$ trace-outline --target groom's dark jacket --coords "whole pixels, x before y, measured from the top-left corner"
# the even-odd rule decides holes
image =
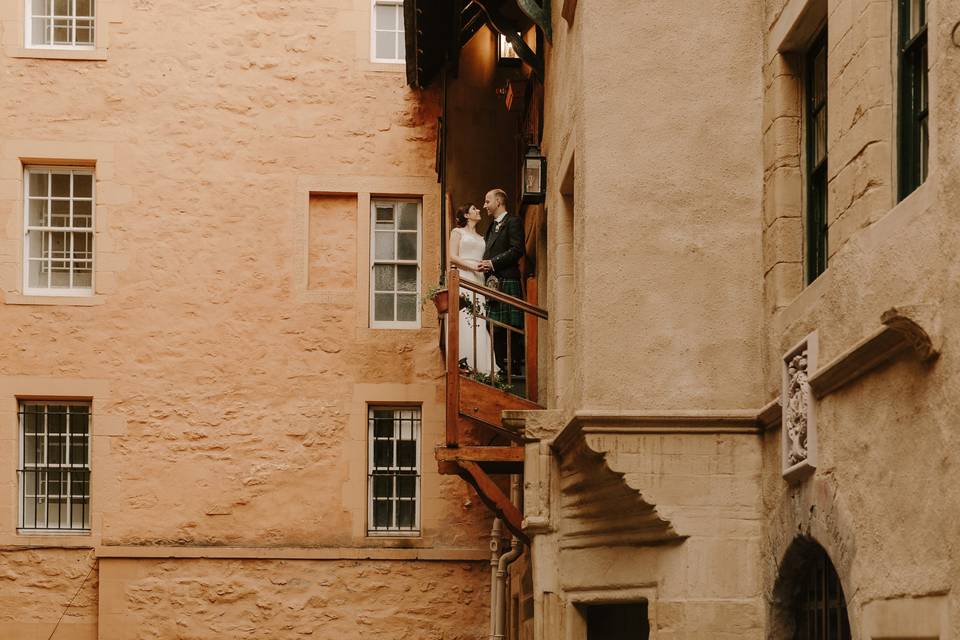
[[[521,273],[519,267],[519,261],[525,252],[524,233],[522,223],[520,219],[508,213],[504,218],[498,230],[496,223],[491,224],[485,236],[486,244],[484,259],[489,259],[493,264],[495,275],[502,280],[504,279],[521,280]]]

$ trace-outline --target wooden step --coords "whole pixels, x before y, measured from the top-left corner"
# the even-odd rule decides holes
[[[502,430],[502,411],[507,410],[543,410],[541,406],[531,401],[490,386],[480,383],[465,376],[460,376],[459,383],[459,414]]]

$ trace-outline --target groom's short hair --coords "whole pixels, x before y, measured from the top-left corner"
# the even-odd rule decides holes
[[[502,189],[496,188],[491,190],[491,192],[498,202],[500,204],[506,208],[508,200],[506,192]]]

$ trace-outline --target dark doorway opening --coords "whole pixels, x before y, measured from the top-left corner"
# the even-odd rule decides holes
[[[646,602],[626,603],[594,605],[586,607],[587,633],[587,640],[648,640],[649,634],[648,608]]]

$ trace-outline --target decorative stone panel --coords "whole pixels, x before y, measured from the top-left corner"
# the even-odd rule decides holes
[[[815,414],[813,407],[813,396],[810,389],[809,380],[816,370],[817,354],[817,337],[815,331],[804,338],[801,342],[785,353],[782,359],[782,426],[781,430],[782,448],[782,475],[790,482],[799,482],[813,473],[816,467],[816,450],[817,444]]]

